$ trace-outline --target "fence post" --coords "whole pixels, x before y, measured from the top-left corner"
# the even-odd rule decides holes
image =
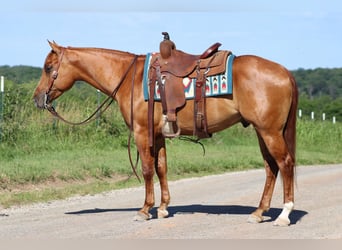
[[[3,117],[3,113],[4,97],[4,76],[1,76],[0,85],[0,93],[1,91],[0,96],[0,144],[2,141],[2,133]]]
[[[302,110],[300,108],[298,111],[299,118],[302,118]]]
[[[57,127],[58,123],[58,118],[54,116],[53,115],[53,120],[52,127],[53,131],[56,131],[58,126]],[[53,108],[56,109],[57,103],[57,102],[55,99],[52,104]]]
[[[96,118],[96,127],[98,127],[100,122],[100,111],[101,110],[97,111]],[[100,105],[100,91],[101,90],[97,89],[97,107],[101,106]]]

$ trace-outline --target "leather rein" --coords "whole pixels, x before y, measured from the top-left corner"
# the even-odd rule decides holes
[[[133,101],[134,87],[134,83],[136,72],[136,62],[138,57],[136,54],[126,71],[121,78],[118,84],[114,89],[112,93],[108,96],[88,118],[80,122],[72,122],[67,120],[60,115],[58,113],[52,105],[48,103],[49,98],[49,94],[51,91],[55,81],[58,76],[58,71],[60,67],[66,48],[62,47],[62,49],[57,66],[57,68],[53,71],[49,80],[49,86],[48,90],[45,94],[44,101],[44,108],[48,110],[51,114],[64,122],[71,125],[81,125],[86,124],[96,119],[95,115],[102,115],[108,108],[112,104],[117,93],[122,85],[128,74],[131,68],[134,67],[132,78],[131,95],[131,113],[130,132],[128,138],[128,153],[131,166],[134,174],[141,183],[141,181],[136,171],[137,166],[139,158],[139,153],[137,150],[137,157],[134,165],[131,154],[131,140],[133,128]],[[105,106],[103,110],[102,108]],[[105,107],[106,102],[107,104]]]

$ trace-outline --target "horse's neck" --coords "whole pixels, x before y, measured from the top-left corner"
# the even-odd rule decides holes
[[[108,95],[112,94],[114,90],[120,82],[127,68],[128,68],[134,57],[134,55],[129,53],[112,50],[98,49],[83,49],[78,52],[78,61],[77,65],[80,72],[80,80],[87,82],[104,93]]]
[[[142,93],[142,81],[144,64],[146,57],[141,55],[137,57],[132,54],[124,52],[103,50],[97,51],[96,49],[92,51],[83,51],[79,53],[79,65],[78,69],[83,80],[108,95],[113,95],[119,105],[123,117],[127,125],[129,125],[131,120],[130,114],[133,107],[131,101],[132,94],[134,94],[134,104],[139,105],[144,101]]]

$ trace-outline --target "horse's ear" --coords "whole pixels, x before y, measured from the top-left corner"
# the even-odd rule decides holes
[[[61,49],[61,48],[55,41],[51,42],[48,40],[48,42],[51,48],[54,52],[59,53]]]

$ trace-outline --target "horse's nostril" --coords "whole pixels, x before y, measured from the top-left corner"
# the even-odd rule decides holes
[[[34,99],[34,103],[36,108],[40,108],[39,107],[38,103],[36,99]]]
[[[40,108],[39,104],[37,100],[38,99],[34,99],[34,104],[36,108]]]
[[[33,101],[34,99],[34,103],[36,107],[41,109],[44,108],[44,99],[41,97],[44,97],[44,95],[36,95],[35,97],[34,95]]]

